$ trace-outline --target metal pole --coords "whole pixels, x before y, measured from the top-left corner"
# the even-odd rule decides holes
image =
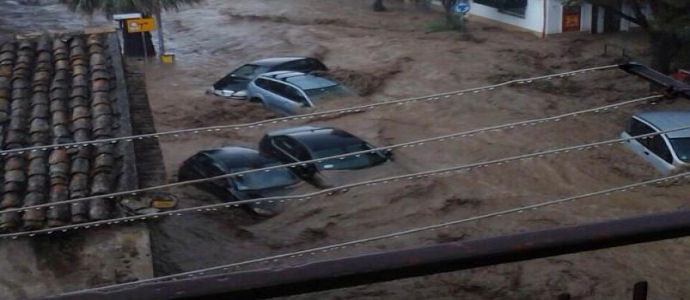
[[[146,43],[145,32],[141,32],[142,42],[143,49],[144,53],[144,62],[148,62],[148,54],[147,47]]]
[[[159,42],[160,47],[159,56],[162,56],[166,51],[165,47],[164,36],[162,18],[162,8],[160,5],[160,0],[156,1],[158,2],[156,13],[155,11],[155,15],[157,26],[157,34]]]
[[[640,243],[675,238],[690,235],[690,211],[657,214],[591,224],[501,236],[476,240],[441,244],[412,249],[316,262],[299,266],[259,270],[200,277],[192,279],[147,284],[104,291],[78,292],[55,297],[60,300],[75,299],[160,299],[183,298],[206,299],[252,299],[285,296],[354,286],[499,264]]]

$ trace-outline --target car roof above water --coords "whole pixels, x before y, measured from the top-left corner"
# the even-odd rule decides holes
[[[284,135],[289,136],[307,146],[311,148],[318,149],[329,146],[336,146],[344,144],[350,144],[363,142],[358,138],[343,130],[331,127],[324,127],[303,126],[299,127],[291,128],[275,131],[268,134],[271,136],[275,136]]]
[[[301,57],[296,56],[292,57],[277,57],[261,59],[251,62],[251,64],[262,66],[274,66],[285,63],[298,60],[307,59],[307,57]]]
[[[295,85],[302,89],[307,90],[323,88],[334,86],[339,84],[325,77],[293,71],[275,71],[271,72],[263,74],[259,77],[265,77],[290,83]]]
[[[251,149],[242,147],[230,146],[211,150],[208,150],[203,152],[222,164],[229,168],[252,167],[262,167],[267,164],[276,163],[277,161],[267,157],[260,155],[258,151]]]
[[[673,129],[690,126],[690,111],[675,110],[677,111],[652,111],[639,113],[634,115],[636,117],[643,120],[652,125],[661,131],[673,130]],[[690,138],[690,128],[687,129],[679,130],[666,133],[669,138]]]

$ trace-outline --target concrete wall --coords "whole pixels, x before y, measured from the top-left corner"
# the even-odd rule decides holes
[[[546,34],[553,34],[562,32],[562,14],[563,8],[559,1],[550,0],[547,4],[547,15]]]
[[[470,14],[500,22],[538,33],[543,32],[544,21],[543,8],[544,1],[549,1],[547,0],[529,0],[524,17],[520,17],[500,12],[496,8],[479,4],[472,2],[471,7]]]
[[[38,235],[34,237],[0,241],[0,299],[6,300],[39,298],[103,285],[108,285],[153,277],[153,268],[151,262],[150,242],[148,229],[142,224],[135,224],[131,226],[82,230],[64,233],[54,233],[50,235]]]
[[[580,31],[591,31],[592,21],[592,15],[593,17],[592,10],[592,5],[590,4],[583,3],[581,6],[581,26]]]
[[[469,14],[478,16],[524,29],[539,34],[543,32],[549,34],[562,33],[562,20],[563,6],[559,0],[529,0],[527,6],[525,16],[521,17],[503,13],[492,7],[475,3],[472,3],[472,8]],[[580,31],[590,31],[592,20],[592,4],[583,3],[581,6],[581,26]],[[544,24],[544,9],[546,9],[546,24]],[[546,1],[546,6],[544,6],[544,1]]]

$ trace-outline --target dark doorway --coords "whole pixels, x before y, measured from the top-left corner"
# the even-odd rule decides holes
[[[610,9],[606,8],[605,10],[604,17],[604,32],[616,32],[620,31],[620,29],[621,17],[613,11]]]
[[[581,6],[577,5],[571,6],[564,6],[562,16],[562,31],[565,32],[580,31],[581,25]]]

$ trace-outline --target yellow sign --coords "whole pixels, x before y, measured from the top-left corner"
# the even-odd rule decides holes
[[[145,32],[152,31],[155,27],[153,18],[140,18],[136,19],[129,19],[125,20],[126,27],[128,33],[132,33]]]

